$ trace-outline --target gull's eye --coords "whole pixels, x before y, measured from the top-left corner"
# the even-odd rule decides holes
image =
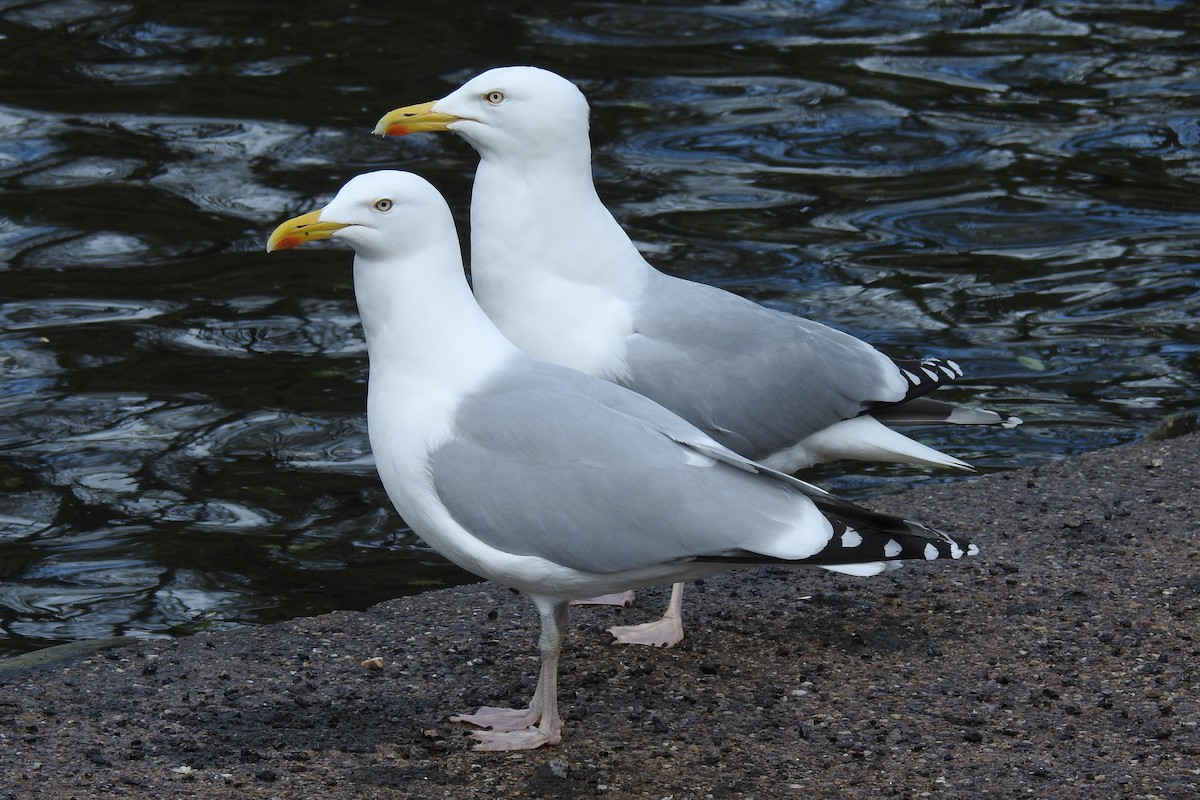
[[[504,102],[505,98],[505,94],[501,91],[497,90],[492,90],[484,95],[485,101],[492,105],[498,105]]]
[[[394,204],[392,200],[387,198],[381,198],[374,203],[373,206],[377,211],[385,213],[391,210]]]

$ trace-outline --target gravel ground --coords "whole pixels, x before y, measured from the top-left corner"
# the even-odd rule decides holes
[[[536,677],[535,616],[527,601],[489,583],[394,600],[374,608],[168,641],[142,641],[0,672],[0,798],[465,798],[478,797],[825,798],[1200,798],[1200,576],[1200,435],[1101,451],[1047,466],[924,488],[877,500],[873,506],[973,536],[984,552],[970,561],[916,565],[868,580],[811,571],[757,570],[714,577],[688,590],[686,642],[672,651],[609,646],[604,627],[651,618],[665,596],[647,589],[636,609],[576,609],[563,660],[561,698],[567,725],[562,746],[547,751],[497,755],[471,752],[463,728],[446,720],[451,712],[527,700]]]

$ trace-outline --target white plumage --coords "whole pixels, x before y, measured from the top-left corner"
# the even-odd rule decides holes
[[[532,360],[509,342],[480,309],[467,286],[450,211],[434,187],[412,174],[387,171],[360,176],[349,182],[326,208],[280,224],[268,242],[268,250],[289,248],[315,239],[338,238],[355,248],[354,283],[369,354],[368,428],[379,475],[398,512],[420,537],[457,565],[528,594],[540,612],[542,666],[537,688],[528,709],[485,708],[456,718],[485,729],[476,733],[482,750],[526,749],[560,741],[562,724],[557,708],[557,668],[570,600],[657,582],[688,580],[728,568],[767,563],[822,567],[854,574],[875,574],[901,559],[958,558],[975,549],[968,543],[908,521],[868,511],[735,454],[670,411],[629,390],[562,367]]]
[[[736,452],[786,473],[834,459],[916,463],[967,470],[969,464],[913,440],[888,425],[900,423],[1018,425],[1015,417],[933,401],[923,395],[962,376],[954,363],[937,359],[897,362],[859,339],[815,322],[766,308],[716,288],[667,276],[647,263],[597,195],[592,178],[587,99],[569,80],[532,66],[489,69],[440,100],[398,109],[380,119],[375,133],[399,135],[420,131],[453,131],[481,154],[471,204],[471,272],[477,301],[506,336],[528,354],[624,385],[666,406]],[[670,645],[682,638],[677,586],[666,618],[658,623],[614,629],[619,641]]]

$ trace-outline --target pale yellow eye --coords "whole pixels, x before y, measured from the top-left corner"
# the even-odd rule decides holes
[[[484,95],[484,99],[490,104],[495,105],[501,104],[505,99],[505,94],[501,91],[497,90],[493,90]]]
[[[373,207],[380,212],[385,213],[391,210],[393,206],[393,201],[387,198],[381,198],[374,203]]]

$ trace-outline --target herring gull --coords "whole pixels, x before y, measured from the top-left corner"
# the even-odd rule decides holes
[[[666,275],[649,265],[597,195],[592,176],[587,100],[573,83],[551,72],[533,67],[500,67],[483,73],[440,100],[396,109],[379,120],[374,133],[399,136],[420,131],[450,131],[464,138],[480,155],[470,207],[472,284],[479,304],[509,339],[533,357],[573,368],[629,388],[664,405],[737,453],[789,474],[816,463],[842,459],[914,463],[968,470],[970,465],[900,434],[889,425],[950,423],[1015,426],[1018,417],[933,400],[925,395],[963,375],[957,364],[947,359],[896,360],[853,336],[804,318],[767,308],[720,289]],[[681,586],[674,587],[667,613],[657,622],[611,629],[619,642],[672,645],[683,637],[680,615]]]
[[[969,542],[896,517],[868,511],[813,486],[739,456],[671,411],[624,387],[528,357],[505,338],[478,305],[466,282],[453,219],[444,199],[428,182],[407,172],[383,171],[352,178],[326,207],[280,224],[268,239],[267,252],[333,237],[354,248],[354,289],[369,353],[368,431],[380,479],[398,512],[421,538],[461,568],[520,590],[532,600],[541,618],[539,679],[528,708],[485,707],[453,719],[476,726],[477,750],[524,750],[560,742],[563,725],[557,702],[558,665],[571,599],[661,582],[690,580],[727,569],[764,564],[814,566],[857,575],[875,574],[904,560],[956,559],[978,552]]]

